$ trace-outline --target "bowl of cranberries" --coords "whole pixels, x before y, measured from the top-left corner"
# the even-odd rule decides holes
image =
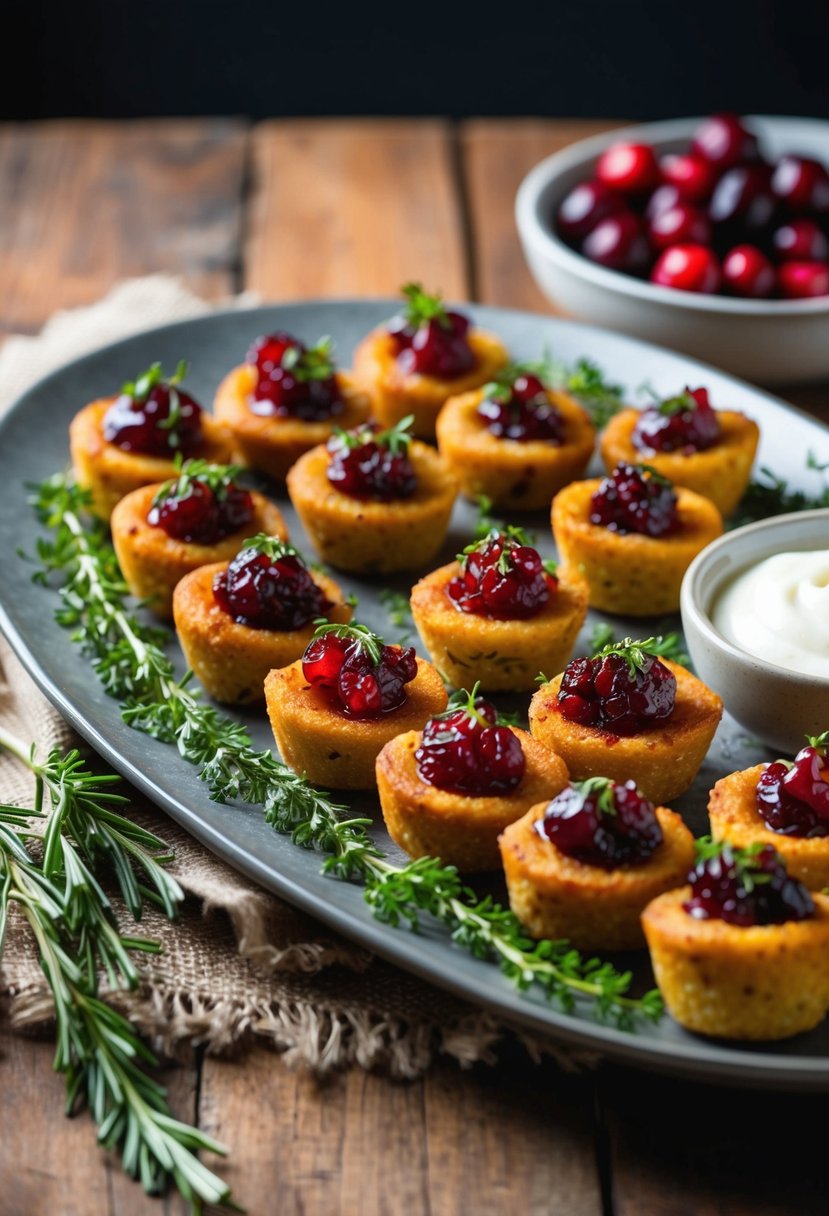
[[[558,307],[577,317],[682,351],[761,384],[803,382],[829,376],[829,122],[810,119],[717,114],[702,118],[673,120],[623,129],[580,141],[543,160],[523,179],[516,200],[516,220],[526,260],[540,288]]]

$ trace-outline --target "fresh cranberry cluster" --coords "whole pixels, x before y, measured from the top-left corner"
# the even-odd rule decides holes
[[[327,472],[328,481],[345,494],[358,499],[381,501],[403,500],[412,496],[417,486],[417,475],[408,454],[411,437],[409,431],[413,418],[409,415],[392,428],[381,432],[376,423],[369,423],[349,432],[337,430],[327,444],[330,457]]]
[[[180,362],[173,376],[165,379],[161,365],[157,363],[134,381],[124,384],[121,393],[103,417],[103,438],[125,451],[169,458],[179,452],[184,458],[197,452],[202,442],[201,407],[190,394],[180,388],[180,383],[186,374],[187,364]]]
[[[417,662],[414,648],[385,645],[379,637],[362,625],[335,625],[321,624],[303,655],[302,666],[304,677],[312,687],[328,691],[337,709],[355,718],[369,719],[398,708],[406,701],[406,686],[417,675]]]
[[[829,773],[827,767],[827,750],[829,735],[822,735],[815,739],[810,739],[807,746],[800,750],[792,763],[781,760],[766,765],[758,781],[756,793],[756,807],[763,820],[772,830],[788,835],[803,837],[821,837],[829,835]]]
[[[147,516],[147,522],[152,526],[159,527],[171,538],[189,543],[213,545],[248,525],[253,517],[254,507],[252,495],[234,482],[239,470],[231,466],[212,465],[203,461],[185,461],[177,478],[165,484],[155,496]]]
[[[393,338],[398,365],[407,374],[413,373],[450,380],[463,375],[474,369],[477,360],[468,340],[470,321],[462,314],[446,308],[439,294],[428,295],[418,283],[409,283],[401,289],[407,301],[402,311],[387,323],[387,332]]]
[[[670,481],[648,466],[620,463],[609,476],[604,478],[590,499],[589,518],[591,523],[622,534],[636,533],[656,538],[668,534],[677,526],[677,496]]]
[[[342,413],[343,401],[332,358],[333,342],[326,336],[310,348],[288,333],[278,332],[257,338],[247,353],[246,361],[257,369],[257,381],[249,402],[250,410],[258,415],[296,418],[303,421],[323,421]]]
[[[771,164],[764,159],[756,136],[733,114],[716,114],[704,120],[696,130],[688,150],[658,157],[650,145],[617,141],[598,160],[594,178],[574,186],[557,209],[554,225],[562,238],[592,260],[611,269],[649,278],[656,284],[690,291],[728,294],[752,298],[808,298],[829,294],[829,173],[823,163],[787,153]]]
[[[815,905],[807,889],[797,880],[788,875],[784,862],[773,847],[756,844],[740,850],[724,842],[717,843],[705,839],[698,842],[698,861],[688,877],[691,887],[691,896],[683,905],[686,912],[696,919],[719,919],[741,927],[775,924],[806,919],[814,914]]]
[[[644,452],[681,452],[685,454],[707,450],[719,441],[721,434],[721,426],[716,412],[711,405],[708,390],[704,388],[691,389],[687,387],[682,393],[650,405],[641,412],[631,436],[632,442],[637,449]]]
[[[213,586],[214,597],[219,607],[237,622],[252,628],[285,631],[299,629],[324,614],[331,606],[331,602],[313,579],[297,551],[282,541],[264,534],[258,534],[233,558],[226,569],[215,576]]]
[[[487,795],[507,792],[519,785],[525,770],[525,760],[520,740],[508,726],[498,724],[497,711],[491,703],[477,696],[477,684],[470,694],[463,690],[453,696],[448,710],[430,719],[424,727],[421,742],[415,753],[415,761],[418,774],[425,783],[447,791],[475,795]]]
[[[565,668],[557,698],[558,709],[564,717],[579,724],[598,728],[616,735],[633,735],[668,718],[673,711],[676,697],[676,676],[658,659],[660,639],[654,638],[638,641],[626,640],[606,646],[593,657],[573,659]]]
[[[640,793],[632,780],[622,784],[603,777],[593,777],[584,781],[571,784],[549,802],[542,817],[535,822],[535,830],[541,837],[550,841],[564,854],[585,864],[611,869],[627,864],[638,864],[646,861],[662,843],[663,835],[653,804]]]
[[[485,386],[483,398],[476,409],[492,436],[523,442],[541,440],[560,444],[564,438],[564,419],[550,398],[542,378],[527,366],[516,364],[508,367],[491,383]]]
[[[504,531],[493,530],[482,540],[469,546],[459,555],[460,571],[447,585],[447,595],[457,608],[464,612],[501,620],[528,619],[538,614],[557,590],[558,585],[554,561],[544,561],[521,528],[509,527]]]

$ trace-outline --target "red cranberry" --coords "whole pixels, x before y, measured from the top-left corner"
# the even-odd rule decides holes
[[[354,498],[379,501],[395,501],[411,497],[417,486],[417,476],[407,453],[410,437],[407,429],[413,419],[407,417],[393,428],[380,432],[375,424],[370,424],[349,432],[338,431],[328,442],[329,462],[327,469],[328,480],[340,491]]]
[[[766,298],[773,294],[776,280],[774,267],[762,251],[753,245],[737,245],[724,257],[722,268],[724,285],[731,294],[748,298]]]
[[[550,841],[564,854],[586,864],[608,869],[646,862],[662,843],[663,835],[653,804],[638,791],[633,780],[621,784],[602,777],[594,777],[582,782],[569,785],[548,804],[542,817],[535,822],[535,830],[542,838]]]
[[[792,220],[776,229],[772,238],[774,252],[779,261],[822,261],[829,260],[829,241],[823,231],[814,220],[803,218]]]
[[[525,771],[525,760],[519,738],[506,725],[497,725],[497,714],[492,704],[477,696],[474,688],[471,694],[463,692],[455,695],[447,711],[429,720],[423,730],[421,742],[415,753],[417,772],[425,783],[448,791],[466,794],[490,795],[510,791],[520,783]]]
[[[621,643],[606,647],[593,658],[579,658],[571,661],[565,669],[558,694],[558,707],[563,716],[580,724],[598,728],[617,735],[633,735],[654,724],[665,720],[673,711],[676,694],[676,677],[656,656],[654,639],[636,643],[626,639]]]
[[[650,275],[651,282],[676,289],[703,293],[714,293],[718,291],[721,280],[720,266],[714,253],[703,245],[696,244],[674,245],[661,253]]]
[[[664,181],[675,187],[681,197],[693,203],[702,202],[708,198],[716,181],[716,171],[711,162],[699,155],[688,154],[667,154],[660,159],[660,169]]]
[[[819,297],[829,295],[829,263],[816,261],[791,261],[779,266],[777,270],[778,289],[783,297],[791,299],[802,299]]]
[[[665,183],[652,192],[646,204],[644,211],[644,217],[650,224],[662,211],[672,209],[684,200],[676,184],[670,183]]]
[[[498,620],[529,619],[540,612],[557,589],[557,578],[548,565],[543,562],[537,550],[529,545],[521,529],[512,528],[504,532],[493,531],[483,540],[468,547],[460,557],[460,573],[448,582],[447,594],[458,610]]]
[[[313,579],[296,550],[276,539],[260,533],[214,578],[213,591],[217,604],[237,622],[252,628],[286,631],[300,628],[323,614],[331,607],[331,603]]]
[[[827,758],[822,739],[812,741],[797,754],[793,764],[779,761],[766,765],[758,781],[756,796],[756,808],[768,827],[783,834],[801,837],[821,837],[829,835],[829,782],[827,778]]]
[[[718,441],[721,431],[716,412],[711,405],[708,392],[705,388],[692,389],[686,388],[682,393],[650,406],[641,412],[631,436],[633,445],[640,451],[671,452],[681,450],[687,454],[709,448]]]
[[[653,188],[658,183],[659,173],[654,151],[648,144],[620,142],[612,145],[599,158],[596,169],[596,178],[605,186],[625,194],[641,194]]]
[[[589,180],[578,184],[567,194],[559,206],[556,217],[558,230],[564,240],[574,244],[580,242],[595,227],[598,222],[608,216],[626,210],[626,205],[622,197],[597,180]]]
[[[582,244],[581,251],[587,258],[610,269],[636,273],[645,270],[650,259],[650,252],[641,219],[631,212],[622,212],[601,220],[591,231]]]
[[[152,526],[158,526],[171,538],[189,543],[213,545],[248,525],[253,517],[254,507],[251,494],[233,483],[232,476],[235,471],[221,466],[207,466],[198,461],[199,469],[194,473],[185,465],[179,478],[163,487],[155,497],[147,516],[147,522]]]
[[[549,397],[541,379],[534,374],[524,371],[519,367],[509,368],[493,383],[486,386],[484,397],[478,406],[477,413],[485,422],[488,430],[493,436],[522,442],[540,440],[561,444],[564,438],[564,419]]]
[[[677,496],[670,482],[648,467],[620,463],[609,476],[603,479],[597,491],[591,496],[589,518],[592,523],[622,534],[636,533],[654,537],[663,536],[675,528],[677,521]]]
[[[108,410],[103,421],[103,438],[126,451],[168,457],[180,452],[185,457],[196,452],[202,442],[201,407],[192,396],[178,386],[186,373],[186,364],[180,363],[176,372],[169,380],[164,380],[161,365],[155,364],[134,382],[125,385],[122,393]]]
[[[257,382],[249,402],[250,411],[261,416],[294,417],[304,421],[326,420],[342,412],[344,404],[332,360],[333,343],[326,337],[310,349],[287,333],[280,333],[258,338],[247,353],[247,361],[257,368]]]
[[[781,858],[771,846],[753,846],[741,850],[726,844],[716,845],[704,840],[701,844],[701,855],[688,879],[691,885],[691,897],[683,905],[686,912],[695,919],[718,919],[743,927],[776,924],[806,919],[814,914],[815,908],[811,895],[801,883],[789,876]]]
[[[736,115],[729,113],[722,113],[706,117],[696,130],[692,139],[692,152],[721,171],[741,162],[756,160],[759,154],[757,137],[747,130]]]
[[[357,718],[372,718],[400,707],[406,700],[406,687],[417,675],[417,663],[414,648],[384,645],[381,639],[362,625],[321,625],[306,650],[302,660],[303,675],[310,685],[329,691],[338,710]]]
[[[715,236],[722,245],[733,245],[755,234],[763,234],[772,222],[777,208],[777,202],[770,188],[770,174],[766,165],[753,164],[736,166],[726,171],[715,186],[709,205],[709,216],[714,226]]]
[[[707,217],[700,209],[685,201],[680,201],[675,206],[660,210],[649,223],[648,234],[652,246],[660,250],[676,244],[707,244],[711,238],[711,226]]]
[[[460,313],[446,309],[439,295],[429,295],[417,284],[411,283],[402,289],[408,301],[402,313],[389,322],[387,328],[395,343],[397,360],[402,370],[408,374],[414,373],[447,379],[463,376],[475,366],[476,360],[468,339],[469,319]]]
[[[771,179],[771,188],[775,196],[791,210],[795,212],[816,212],[820,214],[829,213],[829,173],[824,165],[814,159],[788,154],[781,157],[775,164]]]

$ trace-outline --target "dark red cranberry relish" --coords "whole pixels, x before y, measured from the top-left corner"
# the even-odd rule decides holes
[[[720,425],[715,411],[710,404],[708,391],[704,388],[692,390],[687,387],[683,393],[650,406],[641,412],[631,436],[634,446],[641,451],[673,452],[680,451],[687,454],[708,449],[719,440],[721,433]]]
[[[505,725],[499,725],[497,711],[491,703],[477,696],[477,684],[470,694],[463,690],[453,695],[448,710],[430,719],[424,727],[421,742],[415,753],[415,761],[418,774],[425,783],[450,792],[478,795],[493,795],[509,792],[519,784],[525,771],[525,760],[519,738]]]
[[[804,837],[821,837],[829,835],[829,772],[827,768],[827,746],[829,742],[829,732],[815,738],[810,738],[807,746],[799,751],[793,763],[781,760],[768,764],[760,775],[756,793],[756,808],[765,822],[772,830],[788,835]]]
[[[192,460],[184,463],[177,478],[166,483],[155,496],[147,516],[147,523],[160,528],[173,539],[196,544],[213,545],[248,525],[253,517],[254,505],[250,492],[236,485],[234,480],[240,469],[230,466],[212,465],[202,461]]]
[[[247,353],[246,361],[257,369],[257,383],[248,405],[253,413],[264,416],[293,417],[303,421],[323,421],[342,413],[343,402],[332,357],[333,340],[325,336],[310,348],[288,333],[279,332],[256,339]]]
[[[311,686],[328,692],[338,710],[356,718],[373,718],[398,708],[406,702],[406,685],[417,675],[417,662],[414,647],[386,646],[380,638],[363,625],[322,625],[317,630],[302,659],[303,674]]]
[[[167,457],[179,452],[186,457],[197,451],[202,441],[201,406],[179,386],[187,371],[186,363],[180,362],[173,376],[165,380],[161,365],[157,363],[135,381],[124,384],[121,394],[106,413],[103,422],[104,439],[125,451]]]
[[[636,533],[654,537],[666,535],[677,527],[677,496],[670,481],[649,466],[620,463],[591,496],[589,512],[590,522],[621,534]]]
[[[788,875],[784,862],[773,847],[755,844],[743,849],[706,838],[697,842],[697,863],[688,876],[692,891],[691,898],[683,904],[684,911],[696,919],[718,919],[743,927],[775,924],[806,919],[814,914],[815,908],[811,895],[801,883]]]
[[[494,381],[485,386],[484,394],[477,411],[492,436],[525,442],[536,440],[543,440],[559,444],[563,442],[565,425],[562,415],[549,398],[541,372],[532,365],[513,364],[504,369]]]
[[[538,614],[558,588],[554,562],[542,560],[537,550],[529,545],[527,535],[518,527],[509,527],[505,531],[493,530],[482,540],[467,547],[458,557],[461,568],[459,574],[451,579],[447,586],[447,594],[456,607],[462,611],[499,620],[528,619]]]
[[[468,341],[469,319],[458,312],[446,309],[439,294],[430,295],[424,292],[420,284],[410,283],[401,288],[408,301],[402,311],[387,324],[387,331],[394,340],[397,362],[405,374],[414,373],[445,379],[456,378],[472,370],[476,363],[476,357]]]
[[[411,437],[408,431],[414,418],[410,415],[388,430],[380,431],[374,422],[348,432],[337,430],[327,444],[330,457],[327,472],[328,481],[342,492],[354,498],[381,501],[403,500],[412,496],[417,486],[417,476],[408,454]]]
[[[640,793],[632,780],[620,785],[605,777],[592,777],[582,782],[570,784],[548,804],[542,817],[535,822],[535,829],[540,836],[552,842],[564,854],[585,864],[611,869],[621,865],[644,863],[662,843],[663,835],[653,804]]]
[[[579,724],[598,728],[616,735],[633,735],[668,718],[673,711],[676,697],[676,676],[658,659],[660,639],[656,637],[637,642],[627,638],[622,642],[606,646],[595,657],[574,659],[565,668],[558,694],[558,708],[564,717]]]
[[[320,617],[331,607],[331,603],[313,579],[296,550],[278,539],[260,533],[251,539],[223,571],[214,576],[213,591],[216,603],[238,623],[257,629],[284,631],[297,629]]]

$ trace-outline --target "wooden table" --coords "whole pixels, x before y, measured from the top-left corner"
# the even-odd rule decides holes
[[[67,122],[0,127],[0,332],[35,332],[56,308],[94,301],[122,277],[167,270],[213,300],[245,288],[270,301],[326,296],[393,295],[413,277],[453,298],[550,311],[524,266],[513,227],[512,203],[516,185],[529,166],[554,149],[611,124],[557,121],[273,121],[251,128],[240,121],[211,119],[130,123]],[[191,1053],[186,1063],[167,1069],[173,1107],[230,1146],[231,1156],[218,1166],[250,1213],[319,1216],[479,1216],[506,1212],[521,1216],[779,1216],[827,1212],[826,1192],[815,1184],[826,1148],[821,1099],[722,1090],[606,1067],[593,1075],[565,1075],[549,1062],[533,1066],[518,1047],[508,1047],[497,1067],[460,1068],[441,1062],[421,1081],[401,1085],[356,1069],[323,1084],[287,1070],[278,1055],[256,1048],[233,1063]],[[51,1073],[52,1044],[3,1034],[3,1126],[0,1135],[0,1216],[131,1216],[184,1210],[177,1198],[153,1202],[97,1147],[89,1118],[64,1119],[62,1082]],[[790,395],[829,419],[829,385]]]

